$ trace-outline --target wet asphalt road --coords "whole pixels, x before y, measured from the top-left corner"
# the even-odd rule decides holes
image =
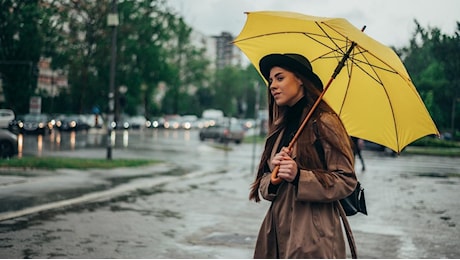
[[[0,258],[250,258],[259,226],[269,205],[266,201],[258,204],[247,201],[249,186],[253,179],[254,159],[258,157],[262,147],[249,144],[231,145],[229,152],[216,148],[212,142],[199,143],[196,132],[157,132],[117,136],[114,158],[151,158],[164,160],[160,165],[135,169],[99,170],[80,171],[62,170],[55,172],[26,171],[19,173],[6,170],[1,171],[0,252]],[[366,172],[361,172],[357,161],[358,177],[365,188],[369,216],[359,215],[348,217],[354,232],[359,258],[459,258],[458,234],[460,234],[460,190],[460,158],[402,155],[395,158],[382,153],[367,150],[363,153],[366,163]],[[24,155],[99,157],[105,157],[104,137],[89,135],[68,144],[62,140],[60,145],[44,142],[41,150],[24,151]],[[10,214],[26,209],[36,209],[25,216],[20,214],[14,218],[4,218]],[[42,210],[36,206],[50,206]]]

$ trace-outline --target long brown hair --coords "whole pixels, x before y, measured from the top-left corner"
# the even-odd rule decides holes
[[[278,106],[271,94],[269,86],[267,86],[268,104],[268,125],[269,127],[264,149],[259,164],[255,180],[251,185],[249,197],[249,200],[253,200],[256,202],[260,202],[259,189],[261,180],[264,173],[265,164],[266,164],[270,157],[279,133],[285,126],[285,114],[287,110],[287,106]],[[302,85],[304,93],[304,97],[307,101],[307,105],[304,109],[302,119],[306,116],[311,107],[316,101],[322,92],[305,77],[299,73],[293,72],[302,82]],[[309,145],[298,143],[297,148],[297,155],[303,158],[311,158],[308,163],[319,169],[322,168],[316,153],[311,150],[312,145]],[[311,122],[315,120],[320,113],[325,112],[335,113],[332,109],[325,101],[322,100],[316,108],[306,128],[311,128]],[[308,131],[304,129],[298,141],[307,139],[301,136],[306,136]],[[311,156],[305,156],[306,153],[315,155],[312,159]],[[301,167],[304,165],[298,165]]]

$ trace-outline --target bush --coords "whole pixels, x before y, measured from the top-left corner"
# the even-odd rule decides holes
[[[431,147],[436,147],[455,148],[460,148],[460,143],[458,142],[443,140],[436,137],[427,136],[420,139],[419,139],[411,144],[411,146]]]

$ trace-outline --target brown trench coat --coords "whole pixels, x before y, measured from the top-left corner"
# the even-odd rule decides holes
[[[285,182],[281,183],[275,194],[269,194],[270,177],[271,173],[266,173],[262,178],[259,190],[262,197],[272,203],[262,223],[256,244],[254,258],[346,258],[345,242],[339,214],[333,202],[343,198],[352,193],[357,183],[354,171],[354,161],[352,148],[349,144],[344,146],[349,148],[344,151],[333,148],[332,142],[349,142],[349,137],[346,132],[339,129],[344,129],[337,116],[329,113],[322,113],[317,120],[318,131],[320,135],[330,137],[320,141],[324,150],[325,160],[327,164],[327,174],[331,174],[334,180],[332,185],[326,188],[318,181],[313,172],[307,169],[300,169],[299,181],[297,185]],[[272,156],[272,159],[282,136],[282,132],[278,137]],[[314,132],[310,131],[314,140],[316,138]],[[293,155],[294,160],[302,160]],[[269,163],[271,170],[275,167]]]

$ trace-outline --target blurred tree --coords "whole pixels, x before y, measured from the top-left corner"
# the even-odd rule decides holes
[[[23,1],[19,0],[0,0],[0,74],[3,84],[3,90],[5,97],[5,102],[3,106],[13,109],[17,113],[27,113],[29,110],[29,98],[33,95],[36,88],[38,75],[37,64],[43,51],[43,37],[47,34],[46,30],[51,30],[53,26],[49,15],[41,8],[40,1],[36,0]]]
[[[106,100],[108,93],[108,75],[110,56],[110,32],[106,23],[107,15],[110,10],[110,6],[107,1],[97,2],[87,0],[56,1],[53,6],[60,11],[53,16],[55,23],[60,25],[55,32],[46,39],[55,48],[42,54],[52,57],[52,67],[64,69],[68,72],[68,77],[69,89],[61,91],[56,99],[59,104],[59,113],[71,112],[74,113],[89,113],[94,105],[98,105],[102,108],[105,108]]]
[[[169,60],[173,68],[175,76],[171,78],[167,94],[163,102],[162,106],[164,114],[192,114],[199,115],[204,108],[196,94],[198,91],[209,84],[209,75],[207,71],[210,62],[205,57],[204,41],[201,47],[199,41],[192,42],[192,36],[193,30],[184,22],[182,17],[171,22],[169,28],[174,34],[173,40],[169,46],[168,50]],[[196,35],[197,39],[200,36]]]
[[[243,81],[245,85],[244,88],[245,93],[243,96],[247,105],[247,109],[245,117],[250,118],[255,118],[257,111],[255,111],[256,107],[256,102],[258,102],[257,107],[259,109],[265,109],[267,106],[267,89],[266,84],[258,73],[254,66],[248,65],[243,72]]]
[[[401,57],[413,81],[433,119],[440,130],[447,128],[454,129],[453,123],[455,116],[455,104],[458,97],[458,83],[454,83],[458,78],[458,64],[458,51],[460,47],[458,36],[450,37],[442,34],[438,28],[422,28],[419,23],[415,21],[416,28],[411,39],[408,47],[397,50]]]
[[[460,122],[460,110],[457,104],[460,100],[460,22],[457,22],[457,28],[455,34],[452,36],[444,35],[440,38],[437,38],[434,44],[434,55],[439,62],[447,83],[444,90],[446,97],[450,98],[446,105],[450,107],[450,131],[454,140],[456,137],[456,127],[455,122]]]
[[[243,96],[247,87],[248,87],[244,81],[244,75],[243,70],[233,66],[227,66],[222,69],[217,70],[213,85],[215,89],[214,108],[218,109],[223,110],[226,116],[233,117],[239,117],[238,108],[238,103],[244,100]]]
[[[152,97],[159,83],[164,82],[169,85],[177,84],[178,74],[178,64],[176,59],[170,54],[177,53],[173,42],[180,38],[184,45],[183,49],[188,50],[191,46],[188,41],[189,33],[182,36],[178,33],[183,29],[190,31],[177,15],[170,11],[166,6],[164,0],[146,1],[125,0],[118,3],[118,10],[120,23],[118,27],[117,42],[117,56],[115,100],[119,100],[118,87],[124,85],[128,89],[124,97],[125,103],[124,112],[131,114],[136,114],[141,110],[148,118],[151,113],[159,111],[152,101]],[[71,90],[69,94],[75,102],[66,104],[77,112],[84,112],[96,105],[107,111],[107,104],[110,55],[110,30],[106,24],[106,20],[110,5],[108,0],[96,2],[89,0],[74,0],[61,5],[60,23],[67,24],[67,28],[61,31],[65,39],[60,42],[58,50],[55,54],[55,66],[68,67]],[[183,54],[185,58],[184,62],[194,61],[193,51]],[[197,75],[203,75],[196,68]]]

